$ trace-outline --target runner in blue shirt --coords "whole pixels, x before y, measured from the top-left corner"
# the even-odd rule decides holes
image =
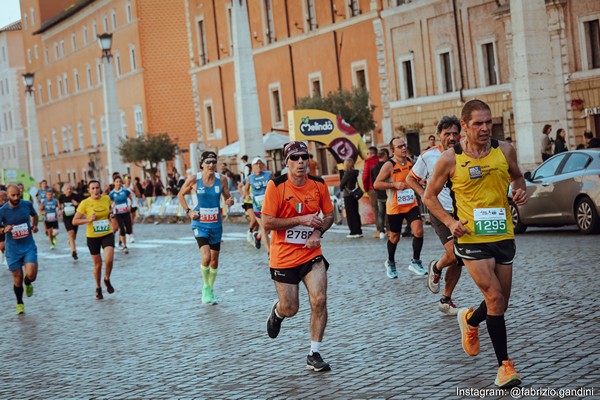
[[[263,242],[268,253],[269,253],[269,235],[270,231],[265,231],[261,217],[262,206],[265,196],[266,188],[269,181],[272,179],[270,171],[264,169],[267,167],[264,161],[261,157],[255,157],[252,161],[252,172],[249,176],[244,187],[244,197],[251,196],[254,213],[260,228],[260,232],[254,232],[255,248],[260,249],[261,245],[261,241]]]
[[[17,300],[16,313],[20,314],[24,313],[23,293],[25,285],[25,294],[30,298],[33,293],[32,282],[36,280],[38,267],[37,248],[32,233],[38,233],[38,216],[31,202],[21,200],[19,188],[14,184],[9,184],[7,188],[8,202],[0,208],[0,224],[4,226],[4,231],[6,239],[6,258],[9,269],[13,273],[14,291]],[[25,266],[25,273],[22,272]]]
[[[58,230],[58,221],[59,205],[58,201],[54,198],[52,190],[45,191],[45,197],[40,201],[40,205],[39,209],[40,213],[44,216],[44,221],[46,233],[50,241],[50,249],[53,251],[57,242]]]
[[[129,253],[126,242],[126,235],[132,235],[132,227],[130,206],[132,195],[130,191],[123,186],[122,178],[118,176],[113,179],[114,187],[109,193],[109,196],[112,202],[112,206],[113,214],[117,221],[119,228],[120,241],[123,245],[122,250],[125,254]]]

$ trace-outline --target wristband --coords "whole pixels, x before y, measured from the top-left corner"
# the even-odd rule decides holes
[[[325,232],[325,230],[321,227],[320,227],[316,229],[320,232],[321,236],[322,238]]]
[[[191,210],[190,208],[187,208],[186,212],[186,216]]]

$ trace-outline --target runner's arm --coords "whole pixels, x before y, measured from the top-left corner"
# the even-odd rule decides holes
[[[222,195],[226,205],[231,206],[234,204],[234,201],[229,191],[228,185],[224,185],[223,187],[222,185]]]
[[[304,215],[287,218],[280,218],[268,215],[263,212],[262,217],[264,226],[266,230],[277,230],[275,231],[285,230],[299,225],[312,227],[315,228],[322,227],[324,220],[318,216],[318,213]]]
[[[511,183],[512,199],[516,205],[522,205],[526,203],[528,199],[528,194],[527,196],[525,181],[517,162],[516,152],[513,146],[505,142],[501,142],[501,148],[509,165],[509,172],[511,179]]]
[[[415,177],[411,170],[411,172],[407,175],[406,182],[415,192],[418,195],[422,198],[424,195],[425,190],[424,189],[420,184]]]
[[[185,199],[185,195],[192,192],[196,184],[196,175],[192,175],[187,178],[177,196],[180,204],[186,213],[187,216],[189,207]]]
[[[83,225],[93,221],[91,220],[93,219],[87,219],[85,215],[79,212],[76,212],[74,218],[73,216],[72,224],[75,225]]]

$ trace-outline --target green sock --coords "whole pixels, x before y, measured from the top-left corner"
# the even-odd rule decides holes
[[[204,286],[209,286],[210,274],[210,267],[208,266],[202,266],[201,264],[201,270]]]
[[[211,288],[214,287],[214,283],[217,275],[218,269],[216,269],[210,268],[209,281],[208,281]]]

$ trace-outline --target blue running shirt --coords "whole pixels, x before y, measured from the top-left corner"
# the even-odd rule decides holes
[[[249,175],[248,180],[251,187],[252,188],[251,195],[253,202],[253,207],[254,211],[260,213],[262,209],[262,205],[265,197],[266,189],[268,183],[271,179],[271,171],[261,171],[259,175],[252,173],[254,174]]]
[[[0,209],[0,224],[6,226],[13,225],[12,230],[6,234],[6,249],[7,253],[14,251],[21,252],[31,246],[35,246],[35,244],[31,230],[31,217],[38,215],[30,201],[21,200],[18,206],[14,208],[10,206],[9,202],[5,203]]]
[[[114,210],[114,214],[125,214],[130,212],[128,201],[129,196],[130,192],[127,188],[122,187],[119,191],[112,189],[109,194],[110,199],[115,203]]]
[[[217,172],[215,175],[215,181],[213,185],[209,187],[205,186],[202,177],[202,173],[197,173],[196,192],[197,206],[193,209],[200,212],[200,218],[192,220],[192,227],[198,227],[205,226],[210,223],[211,227],[222,223],[220,207],[220,199],[222,191],[221,186],[220,176]]]
[[[58,208],[58,203],[56,199],[52,197],[52,200],[48,200],[45,198],[41,200],[41,204],[44,210],[44,221],[49,222],[53,222],[58,221],[58,214],[57,216]]]

